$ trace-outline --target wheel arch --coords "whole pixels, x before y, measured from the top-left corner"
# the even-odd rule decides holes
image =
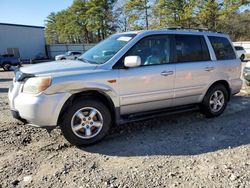
[[[112,123],[117,123],[117,122],[119,115],[119,109],[115,107],[115,105],[110,96],[104,92],[103,91],[95,90],[86,90],[88,91],[83,91],[76,93],[72,94],[67,100],[64,104],[59,114],[58,120],[57,124],[60,124],[61,121],[65,115],[67,108],[74,103],[75,100],[82,98],[93,98],[101,101],[107,106],[110,111],[112,119]]]
[[[1,63],[3,64],[1,65],[7,64],[11,65],[11,62],[9,61],[5,61]]]
[[[210,88],[214,87],[215,85],[219,85],[220,84],[224,86],[227,90],[228,94],[228,101],[230,101],[231,97],[231,92],[230,83],[229,85],[228,81],[224,80],[219,80],[211,84],[208,88],[203,97],[203,99],[205,95],[206,97],[206,95]]]

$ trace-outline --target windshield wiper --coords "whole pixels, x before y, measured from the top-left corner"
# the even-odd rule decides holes
[[[79,60],[85,63],[92,64],[94,63],[92,62],[90,62],[90,61],[83,58],[77,58],[77,60]]]

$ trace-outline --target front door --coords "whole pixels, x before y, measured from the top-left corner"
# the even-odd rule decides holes
[[[173,105],[174,88],[175,68],[175,64],[170,64],[172,60],[171,49],[172,44],[172,40],[170,36],[166,35],[156,35],[148,37],[141,40],[133,47],[129,51],[125,56],[129,56],[134,55],[141,57],[142,64],[140,67],[119,69],[118,90],[120,98],[121,115],[128,114],[152,110],[169,107]]]

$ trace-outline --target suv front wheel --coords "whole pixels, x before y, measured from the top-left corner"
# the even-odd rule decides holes
[[[213,86],[210,88],[205,96],[201,105],[201,112],[207,117],[216,117],[222,114],[224,111],[227,105],[229,94],[227,90],[224,85],[220,84]]]
[[[100,101],[94,99],[82,98],[83,99],[78,99],[74,102],[72,106],[69,106],[61,123],[61,129],[64,136],[71,144],[79,146],[89,145],[97,142],[101,140],[108,132],[110,128],[111,124],[111,115],[109,109]]]

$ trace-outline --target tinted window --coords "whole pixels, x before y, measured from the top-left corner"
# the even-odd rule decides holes
[[[244,50],[244,48],[240,46],[235,46],[235,48],[237,51],[242,50]]]
[[[209,53],[205,40],[203,36],[187,35],[177,35],[175,36],[176,44],[176,52],[177,62],[204,61],[210,60],[210,56]]]
[[[74,56],[75,55],[80,55],[82,53],[78,52],[72,52]]]
[[[139,41],[136,45],[132,47],[126,55],[127,56],[139,56],[141,57],[142,65],[149,65],[162,64],[169,63],[171,60],[170,55],[171,41],[171,37],[167,35],[159,35],[157,36],[153,36],[147,37]]]
[[[226,60],[235,59],[236,57],[235,53],[232,46],[231,45],[228,39],[223,37],[215,37],[209,36],[211,37],[208,37],[212,45],[217,58],[217,60]]]

